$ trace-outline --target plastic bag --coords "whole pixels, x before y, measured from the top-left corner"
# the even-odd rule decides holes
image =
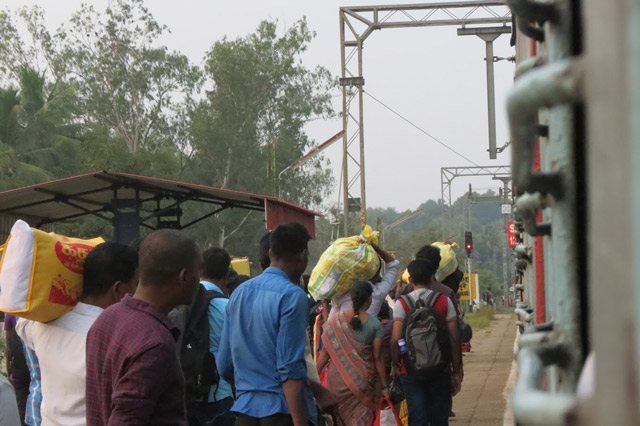
[[[8,240],[3,246],[4,253],[0,262],[0,310],[21,317],[42,322],[46,322],[59,318],[74,307],[82,291],[82,276],[85,257],[97,245],[105,241],[101,238],[86,240],[71,238],[30,228],[26,222],[19,220],[13,226]]]
[[[435,242],[430,245],[440,248],[440,252],[441,260],[437,271],[435,275],[435,279],[440,282],[441,282],[447,277],[456,271],[458,267],[458,263],[454,248],[458,247],[457,243],[441,242]]]
[[[394,378],[391,383],[389,389],[389,400],[394,404],[402,402],[405,398],[403,389],[400,382],[397,378]]]
[[[374,249],[370,246],[369,242],[377,243],[378,232],[374,231],[367,225],[360,236],[341,238],[335,241],[321,256],[311,275],[308,290],[316,300],[325,300],[341,296],[348,291],[355,280],[362,279],[367,280],[372,278],[380,268],[380,260]],[[362,242],[362,238],[368,242]]]
[[[383,397],[381,401],[380,409],[378,415],[374,424],[374,426],[404,426],[398,415],[393,408],[392,402],[388,399]]]

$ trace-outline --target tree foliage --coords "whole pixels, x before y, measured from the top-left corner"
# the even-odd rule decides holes
[[[499,203],[484,203],[483,199],[493,199],[494,193],[488,192],[484,194],[473,194],[478,204],[471,209],[471,227],[474,243],[472,268],[480,271],[481,285],[484,292],[490,286],[495,295],[501,295],[502,283],[503,249],[506,238],[503,219]],[[429,200],[420,206],[422,212],[396,227],[385,229],[383,245],[385,249],[396,251],[398,259],[404,264],[409,262],[421,246],[443,240],[443,231],[442,222],[443,208],[441,201]],[[450,214],[454,235],[449,235],[449,226],[445,230],[445,235],[460,246],[455,251],[463,270],[466,257],[463,247],[464,239],[464,226],[466,213],[463,208],[466,196],[460,198],[453,203],[451,212],[445,206],[444,213],[447,220]],[[412,212],[408,211],[399,212],[392,208],[374,209],[367,210],[368,223],[374,225],[379,221],[379,230]]]
[[[300,58],[315,36],[304,18],[282,33],[275,21],[263,21],[254,33],[232,40],[213,41],[202,68],[192,64],[183,53],[169,50],[161,41],[170,29],[157,22],[141,0],[113,0],[104,11],[83,4],[66,23],[53,31],[45,25],[45,14],[39,6],[0,13],[0,189],[12,188],[65,176],[103,169],[185,180],[225,188],[281,195],[292,201],[317,208],[334,181],[323,157],[316,157],[295,170],[284,174],[280,188],[277,174],[314,145],[303,129],[308,120],[333,116],[329,94],[336,84],[325,68],[307,69]],[[230,209],[198,224],[191,232],[205,245],[225,245],[238,255],[249,254],[247,239],[258,239],[264,230],[262,214]],[[85,235],[105,232],[105,224],[88,219],[75,221],[75,231]],[[184,213],[185,222],[207,212],[208,206],[188,206]]]

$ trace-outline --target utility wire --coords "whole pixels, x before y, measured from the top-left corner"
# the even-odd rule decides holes
[[[364,93],[385,108],[404,121],[445,148],[467,161],[476,166],[481,168],[481,166],[467,157],[432,135],[408,119],[395,110],[378,99],[369,93],[365,91]]]

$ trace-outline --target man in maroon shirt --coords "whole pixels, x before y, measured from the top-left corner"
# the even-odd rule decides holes
[[[140,245],[139,263],[140,279],[138,287],[133,297],[127,296],[121,302],[111,306],[100,315],[91,328],[87,337],[87,371],[86,386],[87,426],[101,425],[170,425],[175,426],[186,425],[185,404],[185,385],[176,350],[175,341],[177,330],[167,317],[168,312],[177,305],[190,303],[198,286],[201,254],[195,242],[180,231],[170,230],[159,230],[148,235]]]

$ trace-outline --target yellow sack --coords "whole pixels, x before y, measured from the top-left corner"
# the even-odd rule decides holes
[[[406,400],[402,400],[400,408],[399,417],[401,421],[404,426],[408,426],[409,425],[408,420],[408,409]]]
[[[435,275],[435,279],[440,282],[441,282],[447,277],[456,271],[458,267],[458,263],[456,255],[453,249],[458,246],[457,243],[441,242],[435,242],[430,245],[440,248],[440,253],[441,259],[438,270]]]
[[[251,275],[250,270],[250,263],[248,257],[232,257],[231,262],[231,268],[240,275],[244,275],[249,276]]]
[[[13,226],[8,240],[2,247],[4,253],[0,262],[0,310],[21,317],[42,322],[47,322],[60,317],[74,307],[82,291],[82,275],[85,257],[97,245],[105,241],[101,238],[86,240],[71,238],[30,228],[26,222],[19,220]]]
[[[453,249],[458,246],[457,243],[441,242],[435,242],[430,245],[438,248],[440,251],[441,261],[435,275],[435,279],[440,282],[457,270],[459,264],[458,263],[456,255]],[[401,276],[402,282],[407,283],[409,282],[409,271],[405,269]]]
[[[372,278],[380,268],[380,260],[374,249],[370,246],[369,242],[376,243],[378,238],[378,232],[373,230],[367,225],[363,230],[360,236],[341,238],[335,241],[321,256],[311,275],[308,289],[316,300],[325,300],[341,296],[348,291],[355,280],[363,279],[367,280]],[[364,239],[368,242],[360,242]]]

